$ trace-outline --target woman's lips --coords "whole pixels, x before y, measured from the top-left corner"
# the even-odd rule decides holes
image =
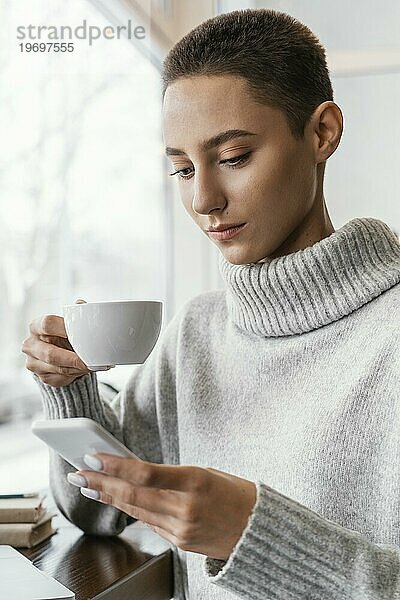
[[[209,231],[208,234],[211,237],[219,241],[224,241],[232,239],[235,236],[241,231],[242,231],[247,224],[248,223],[246,223],[236,227],[232,228],[224,230],[225,231],[213,232]]]

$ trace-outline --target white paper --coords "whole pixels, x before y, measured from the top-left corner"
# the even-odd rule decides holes
[[[12,547],[7,545],[0,545],[0,598],[11,598],[14,600],[69,600],[75,598],[75,594],[56,580],[38,569],[25,557],[19,552]]]

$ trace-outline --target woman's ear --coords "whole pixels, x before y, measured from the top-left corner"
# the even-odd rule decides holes
[[[326,161],[333,153],[339,144],[343,130],[343,115],[339,106],[332,101],[327,101],[320,104],[315,110],[311,118],[311,130],[313,138],[313,144],[315,160],[316,164]]]

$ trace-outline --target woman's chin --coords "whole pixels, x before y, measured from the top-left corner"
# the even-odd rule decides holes
[[[232,264],[239,265],[249,264],[252,263],[256,263],[264,258],[264,256],[259,257],[252,251],[248,249],[238,247],[236,248],[220,248],[219,249],[225,260]]]

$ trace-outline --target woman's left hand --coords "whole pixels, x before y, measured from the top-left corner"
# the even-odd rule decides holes
[[[256,500],[256,485],[252,482],[215,469],[190,466],[177,466],[152,463],[136,459],[119,457],[108,454],[100,453],[93,456],[85,457],[86,464],[97,471],[82,470],[68,476],[70,482],[81,487],[82,494],[103,503],[112,505],[139,520],[144,522],[160,535],[183,550],[203,554],[211,558],[227,560],[242,534]],[[77,475],[83,477],[87,481],[76,479]]]

